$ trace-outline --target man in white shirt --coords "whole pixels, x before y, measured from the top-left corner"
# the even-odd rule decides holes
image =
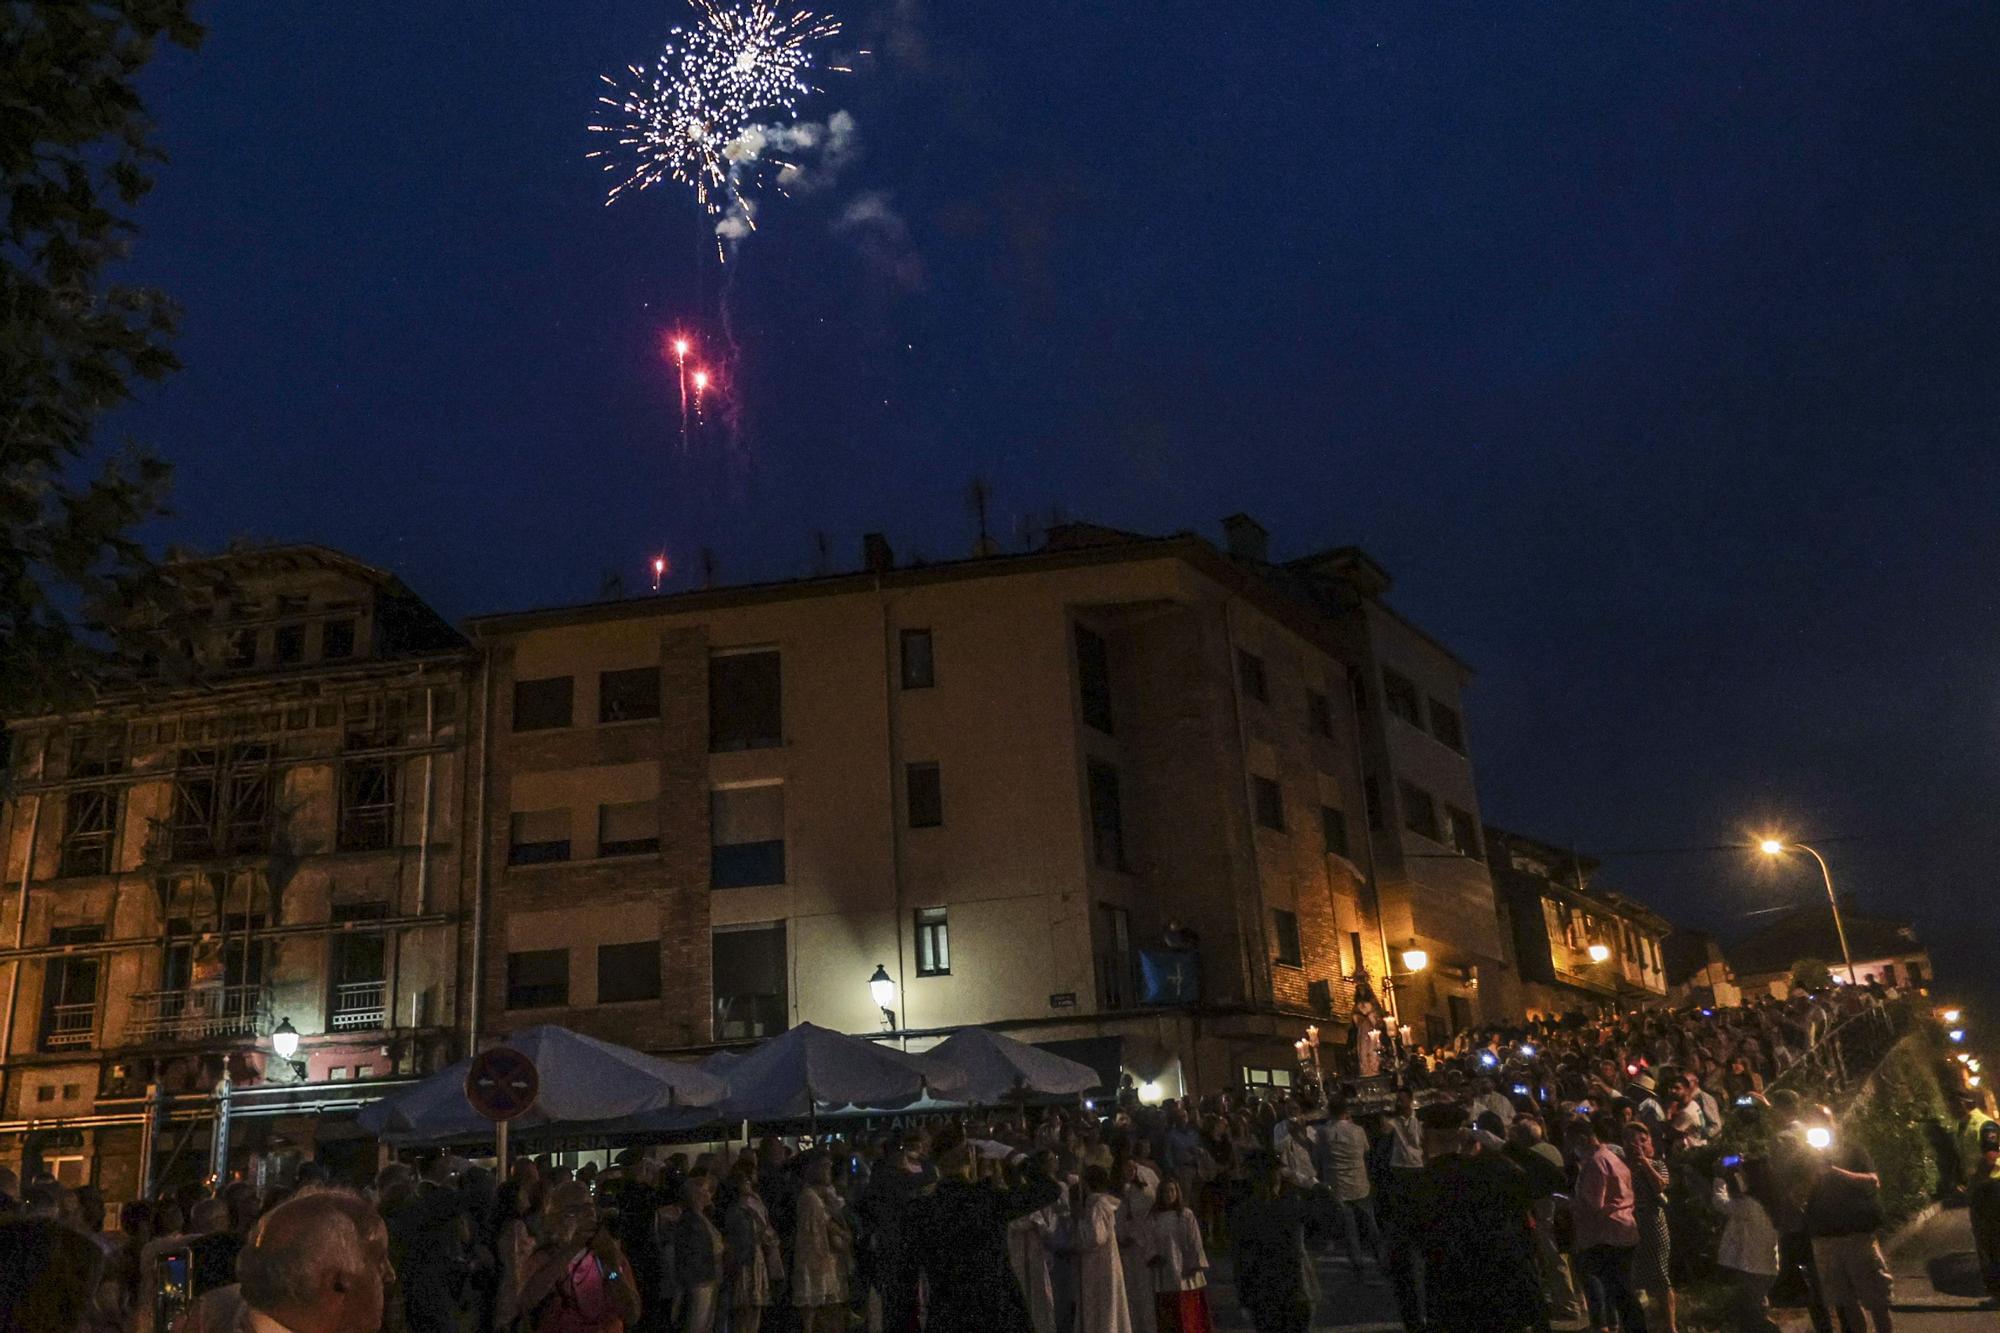
[[[1475,1081],[1475,1093],[1471,1109],[1473,1120],[1490,1110],[1501,1120],[1503,1127],[1510,1125],[1516,1113],[1512,1100],[1496,1090],[1493,1080],[1487,1077],[1482,1077]]]
[[[1359,1281],[1362,1270],[1362,1241],[1381,1263],[1382,1239],[1377,1225],[1367,1162],[1369,1143],[1367,1133],[1353,1121],[1351,1107],[1344,1098],[1337,1098],[1329,1107],[1330,1119],[1321,1129],[1326,1168],[1322,1176],[1331,1189],[1340,1212],[1343,1239],[1354,1278]]]
[[[1679,1135],[1683,1147],[1703,1147],[1721,1133],[1723,1125],[1720,1109],[1715,1098],[1701,1087],[1698,1076],[1690,1069],[1679,1076],[1675,1088],[1680,1103],[1673,1119],[1672,1127]]]
[[[1426,1163],[1423,1141],[1423,1127],[1415,1111],[1413,1095],[1408,1089],[1400,1089],[1395,1094],[1394,1113],[1389,1119],[1389,1126],[1395,1140],[1390,1161],[1391,1167],[1397,1170],[1421,1171]]]
[[[1288,1118],[1278,1123],[1274,1130],[1274,1144],[1281,1172],[1286,1181],[1297,1189],[1310,1190],[1319,1183],[1310,1147],[1310,1141],[1301,1115],[1296,1110]]]

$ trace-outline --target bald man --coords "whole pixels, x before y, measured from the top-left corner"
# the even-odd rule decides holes
[[[300,1192],[267,1213],[257,1222],[239,1259],[241,1311],[227,1327],[228,1333],[347,1333],[376,1330],[382,1325],[385,1281],[391,1276],[386,1231],[377,1213],[357,1195],[344,1190],[317,1189]]]

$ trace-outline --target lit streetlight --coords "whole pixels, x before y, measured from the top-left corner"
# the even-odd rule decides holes
[[[280,1059],[289,1061],[296,1055],[301,1036],[286,1016],[274,1030],[272,1036],[273,1049]]]
[[[1426,969],[1430,961],[1427,952],[1420,948],[1413,946],[1402,951],[1400,959],[1408,973],[1417,973]]]
[[[1812,856],[1822,872],[1823,881],[1841,949],[1843,961],[1850,986],[1858,984],[1828,866],[1823,857],[1814,849],[1803,843],[1787,843],[1775,838],[1765,838],[1759,841],[1759,849],[1765,855],[1775,857],[1788,850],[1802,851]]]
[[[886,1029],[892,1032],[896,1030],[896,1018],[894,1006],[896,998],[896,985],[886,972],[885,965],[878,964],[868,982],[872,1000],[882,1013]]]
[[[1611,950],[1607,945],[1600,943],[1594,943],[1589,946],[1587,952],[1593,964],[1603,964],[1611,958]]]

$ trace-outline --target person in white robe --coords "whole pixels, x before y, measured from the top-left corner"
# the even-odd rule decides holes
[[[1121,1199],[1114,1191],[1108,1170],[1093,1165],[1085,1171],[1084,1186],[1086,1197],[1076,1213],[1072,1244],[1078,1255],[1078,1283],[1075,1333],[1134,1333],[1120,1248],[1119,1222]]]

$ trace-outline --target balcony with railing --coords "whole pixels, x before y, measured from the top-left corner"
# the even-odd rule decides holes
[[[44,1050],[68,1049],[91,1046],[93,1037],[97,1007],[94,1002],[53,1005],[48,1011],[41,1044]]]
[[[136,1042],[196,1041],[217,1038],[255,1036],[268,1029],[270,1022],[269,994],[267,985],[251,984],[136,993],[131,998],[131,1014],[127,1029],[127,1039]]]
[[[335,985],[330,1012],[329,1027],[336,1031],[376,1029],[384,1026],[387,1018],[385,981],[371,981]]]

